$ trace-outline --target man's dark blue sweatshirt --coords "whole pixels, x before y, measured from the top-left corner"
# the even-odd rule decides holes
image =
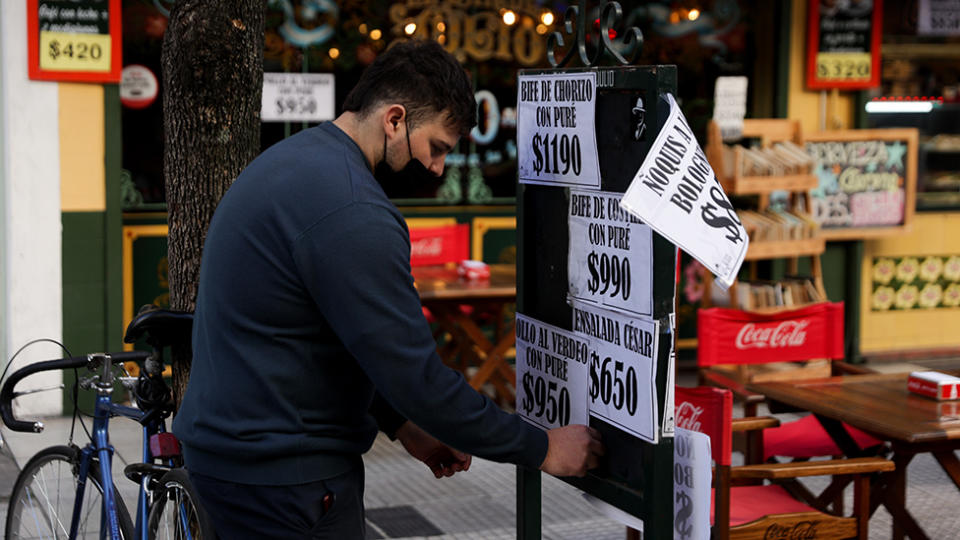
[[[409,236],[404,219],[382,191],[357,144],[331,122],[283,140],[253,161],[239,176],[218,205],[204,243],[193,334],[193,362],[189,384],[172,428],[182,443],[187,466],[194,472],[237,483],[287,485],[326,479],[346,471],[373,443],[379,423],[389,425],[392,414],[381,412],[376,419],[369,413],[374,396],[451,447],[488,459],[539,467],[548,450],[545,433],[499,408],[470,387],[461,375],[442,364],[411,277]]]

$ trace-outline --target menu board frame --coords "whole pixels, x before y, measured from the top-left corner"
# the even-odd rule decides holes
[[[808,10],[807,57],[807,70],[806,83],[809,90],[841,89],[846,90],[859,90],[877,87],[880,83],[881,61],[881,38],[883,23],[883,11],[882,0],[873,0],[869,45],[869,52],[871,70],[869,79],[843,80],[819,78],[817,69],[819,53],[831,52],[821,50],[821,0],[809,0],[807,4]],[[834,54],[844,54],[842,51]]]
[[[601,183],[598,190],[584,190],[563,186],[528,183],[517,183],[517,314],[593,340],[611,336],[632,350],[656,352],[655,381],[648,379],[646,384],[655,383],[657,433],[656,442],[649,442],[591,413],[589,424],[600,432],[606,452],[598,467],[589,471],[585,477],[568,477],[561,480],[643,521],[646,537],[669,538],[674,527],[673,478],[674,450],[673,389],[674,379],[673,331],[677,248],[660,234],[652,234],[652,285],[653,315],[643,317],[657,329],[657,340],[652,340],[648,324],[634,332],[624,324],[608,323],[597,318],[581,317],[578,325],[569,295],[569,275],[571,192],[624,193],[649,151],[668,115],[667,102],[659,96],[677,92],[677,66],[628,66],[555,70],[537,69],[519,71],[520,76],[591,71],[596,73],[597,87],[595,122]],[[539,472],[521,467],[518,474],[518,538],[541,538]],[[613,391],[598,390],[601,402],[614,403],[627,394],[630,368],[625,361],[618,371],[617,358],[590,358],[598,384]],[[623,381],[624,392],[620,392],[616,380]],[[596,215],[591,196],[591,216]]]
[[[830,241],[856,240],[881,237],[900,234],[909,230],[915,213],[919,134],[916,128],[896,128],[888,129],[841,130],[816,132],[805,134],[804,143],[872,141],[903,141],[907,147],[904,156],[904,198],[903,221],[898,225],[860,227],[840,227],[820,228],[820,236]]]
[[[121,82],[122,64],[122,15],[121,0],[102,0],[109,11],[109,20],[108,24],[110,48],[110,66],[108,71],[64,70],[45,69],[41,67],[40,50],[41,33],[40,28],[39,6],[40,0],[27,0],[27,37],[28,75],[30,79],[37,80],[71,82],[116,83]]]

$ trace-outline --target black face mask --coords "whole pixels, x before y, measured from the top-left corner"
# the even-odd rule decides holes
[[[384,138],[384,158],[375,166],[374,176],[388,194],[399,189],[415,189],[430,185],[437,181],[437,176],[428,170],[419,159],[412,156],[409,135],[409,129],[407,129],[406,136],[410,158],[407,164],[399,171],[395,171],[387,164],[386,155],[386,134]]]

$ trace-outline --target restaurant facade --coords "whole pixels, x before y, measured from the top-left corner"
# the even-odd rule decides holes
[[[878,85],[868,90],[811,89],[807,70],[811,41],[807,0],[687,0],[680,2],[623,2],[623,24],[640,28],[645,38],[639,64],[677,64],[679,76],[677,99],[704,149],[708,147],[718,77],[746,78],[746,118],[795,120],[803,137],[833,129],[914,128],[918,133],[914,178],[901,170],[903,197],[898,221],[885,232],[826,235],[817,254],[826,300],[844,303],[846,356],[955,352],[960,343],[960,309],[949,294],[960,293],[960,251],[954,195],[958,168],[948,155],[955,143],[959,56],[957,38],[922,32],[916,17],[903,16],[918,3],[874,2],[881,11]],[[76,354],[120,347],[122,330],[142,303],[167,304],[166,215],[163,181],[161,46],[172,2],[164,0],[124,0],[118,3],[122,29],[118,37],[127,78],[126,89],[115,83],[33,80],[28,77],[28,3],[14,2],[2,6],[0,174],[4,234],[0,252],[5,278],[0,284],[4,328],[0,340],[6,359],[31,338],[58,338]],[[568,2],[469,0],[344,1],[320,0],[274,0],[267,3],[261,144],[264,148],[333,116],[364,68],[394,41],[435,38],[459,59],[473,77],[479,109],[479,126],[448,157],[443,176],[430,185],[387,187],[412,228],[460,224],[469,227],[469,257],[491,263],[513,263],[516,258],[516,71],[547,66],[547,34],[560,28]],[[678,314],[680,362],[695,362],[697,347],[697,310],[724,300],[709,298],[711,277],[693,259],[682,258]],[[742,280],[777,281],[792,273],[810,274],[812,263],[803,259],[795,270],[782,255],[744,264]],[[920,101],[932,103],[929,113],[866,113],[869,102]],[[43,411],[58,411],[61,399],[36,397]],[[818,187],[814,204],[823,209],[832,195]],[[31,350],[33,361],[58,354],[55,348]],[[599,6],[590,3],[590,17],[599,29]],[[939,291],[939,297],[921,301],[922,294]],[[310,81],[312,91],[296,91]]]

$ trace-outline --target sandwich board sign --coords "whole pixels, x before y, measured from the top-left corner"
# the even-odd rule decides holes
[[[671,242],[619,204],[656,140],[670,110],[663,96],[676,93],[676,66],[618,66],[520,71],[518,78],[517,317],[517,389],[519,414],[543,429],[584,422],[600,431],[606,452],[599,466],[582,478],[563,478],[568,483],[642,521],[645,538],[667,538],[673,536],[674,453],[673,386],[674,305],[677,249]],[[518,538],[540,538],[540,472],[518,468]]]

